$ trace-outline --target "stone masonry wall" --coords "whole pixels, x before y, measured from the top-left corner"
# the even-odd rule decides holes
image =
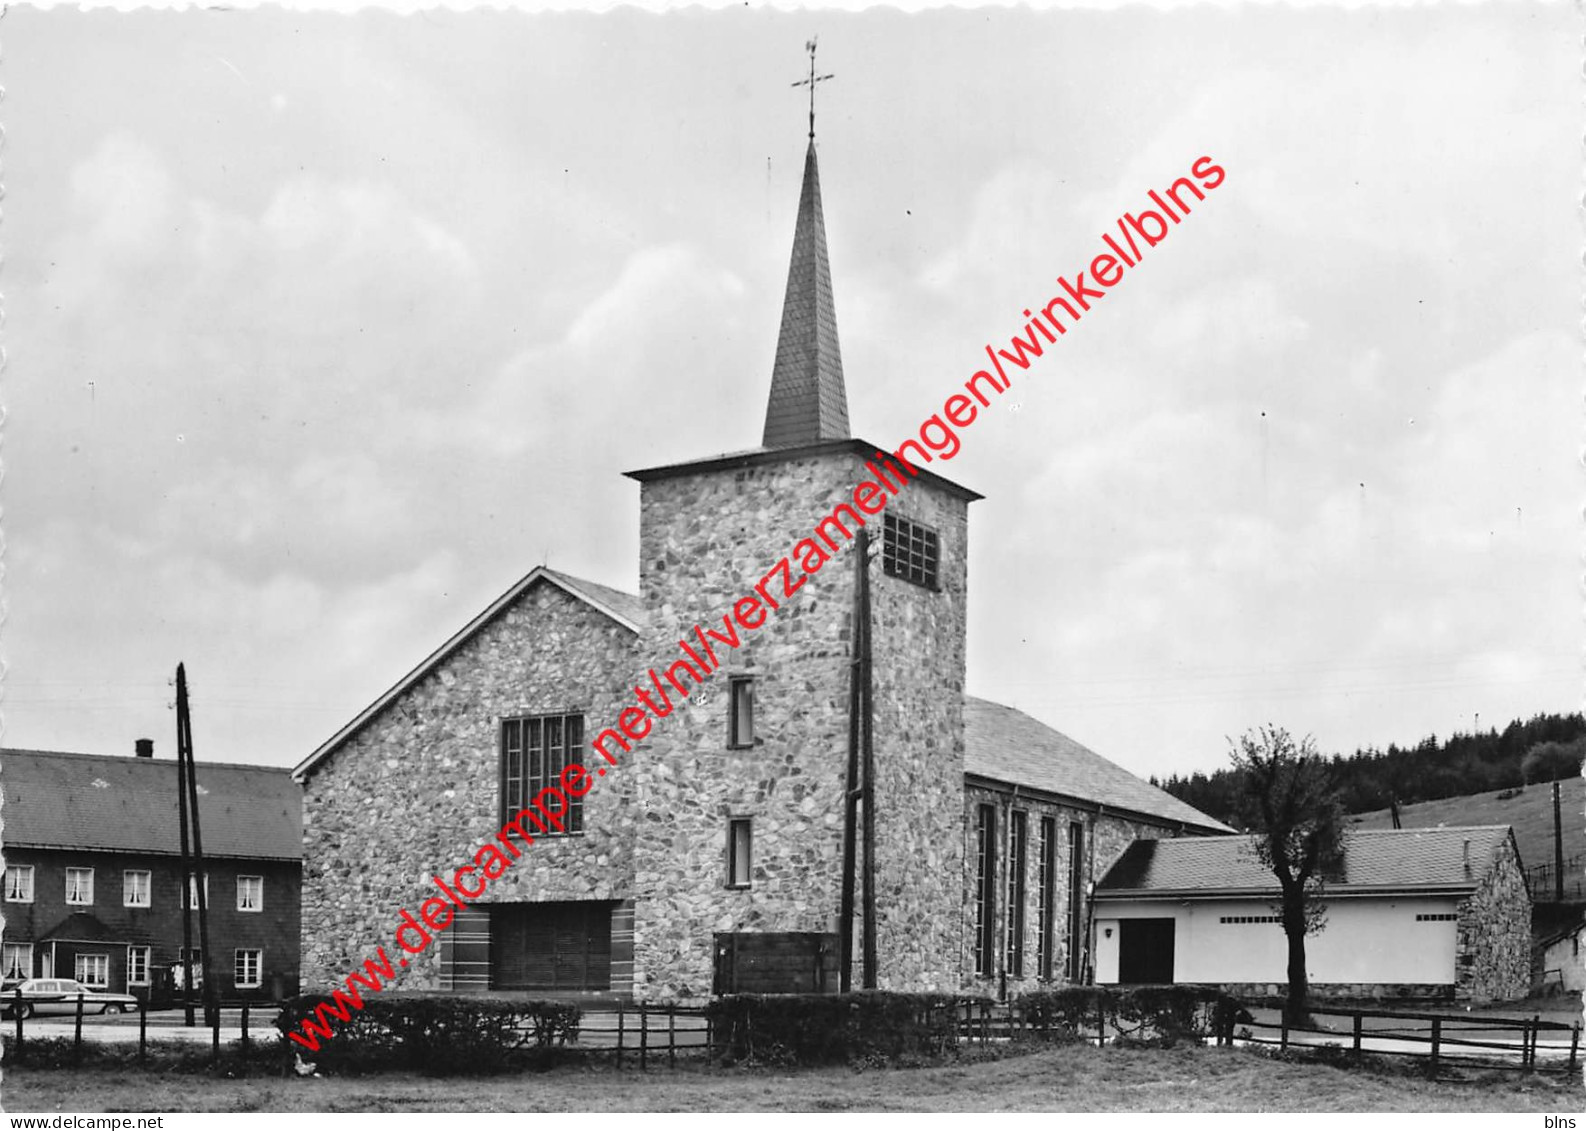
[[[1476,891],[1459,905],[1456,958],[1456,997],[1476,1002],[1512,1000],[1524,997],[1529,989],[1531,899],[1512,840],[1506,837]]]
[[[834,931],[839,906],[854,560],[852,545],[845,545],[790,598],[771,588],[781,606],[734,651],[717,646],[723,667],[687,707],[657,725],[637,752],[640,808],[636,853],[636,995],[653,999],[700,999],[711,992],[715,931]],[[936,528],[942,541],[941,591],[930,591],[884,575],[881,563],[882,515],[868,518],[876,554],[870,566],[874,633],[878,941],[881,988],[928,989],[956,987],[961,843],[966,504],[938,489],[915,481],[887,509]],[[645,664],[678,657],[677,640],[697,622],[721,631],[721,618],[839,502],[851,502],[854,483],[868,476],[853,452],[825,453],[645,482],[641,502],[641,589],[651,616]],[[727,747],[728,678],[731,673],[754,677],[756,741],[752,750]],[[753,881],[747,889],[725,886],[727,820],[745,816],[753,821]]]
[[[1070,889],[1071,862],[1068,831],[1071,821],[1085,825],[1083,872],[1086,884],[1099,880],[1133,840],[1173,837],[1176,830],[1037,798],[1007,790],[968,785],[964,791],[964,870],[962,913],[961,983],[966,990],[1000,997],[1065,983],[1070,943],[1069,928],[1072,900],[1085,896]],[[981,804],[994,804],[997,809],[996,897],[994,916],[996,944],[991,973],[977,976],[975,958],[976,921],[977,811]],[[1016,809],[1027,813],[1028,836],[1025,887],[1022,977],[1008,969],[1008,924],[1010,920],[1011,812]],[[1055,818],[1056,849],[1051,976],[1050,982],[1040,977],[1040,827],[1042,818]],[[1082,931],[1089,932],[1090,908],[1081,906]]]
[[[450,878],[500,826],[499,720],[513,715],[583,711],[587,738],[616,714],[619,690],[635,668],[635,634],[547,581],[534,585],[310,772],[304,784],[302,961],[304,989],[325,987],[391,941],[403,907],[418,914],[421,901],[435,893],[430,877]],[[538,839],[487,891],[480,903],[551,900],[624,900],[632,897],[633,867],[630,830],[635,818],[633,768],[619,765],[584,797],[583,835]],[[439,943],[411,959],[401,984],[404,990],[444,990]]]

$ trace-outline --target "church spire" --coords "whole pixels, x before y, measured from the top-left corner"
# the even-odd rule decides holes
[[[815,145],[812,139],[808,147],[780,331],[762,442],[766,448],[788,447],[850,437],[847,407],[822,211]]]

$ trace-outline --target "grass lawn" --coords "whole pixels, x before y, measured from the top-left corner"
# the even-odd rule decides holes
[[[1064,1110],[1083,1111],[1515,1111],[1553,1114],[1581,1111],[1586,1094],[1579,1082],[1506,1073],[1471,1082],[1430,1082],[1412,1075],[1279,1061],[1248,1050],[1201,1047],[1154,1050],[1062,1046],[998,1059],[916,1069],[759,1071],[692,1068],[617,1071],[608,1067],[562,1067],[544,1073],[477,1079],[432,1080],[405,1074],[358,1078],[212,1079],[203,1075],[131,1072],[119,1069],[45,1070],[7,1067],[3,1082],[3,1102],[9,1112],[170,1111],[413,1111],[446,1110],[535,1111],[740,1111]]]

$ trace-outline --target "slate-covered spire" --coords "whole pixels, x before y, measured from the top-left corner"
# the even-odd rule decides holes
[[[821,203],[816,153],[812,138],[808,148],[786,292],[762,442],[765,448],[789,447],[850,437],[848,416]]]

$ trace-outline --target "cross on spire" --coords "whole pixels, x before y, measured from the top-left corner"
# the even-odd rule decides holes
[[[810,89],[809,130],[809,139],[813,142],[815,114],[814,106],[815,90],[817,83],[836,77],[831,73],[817,76],[815,72],[815,60],[817,44],[816,38],[812,37],[805,45],[810,57],[810,71],[809,78],[790,84],[794,88],[807,85]]]

